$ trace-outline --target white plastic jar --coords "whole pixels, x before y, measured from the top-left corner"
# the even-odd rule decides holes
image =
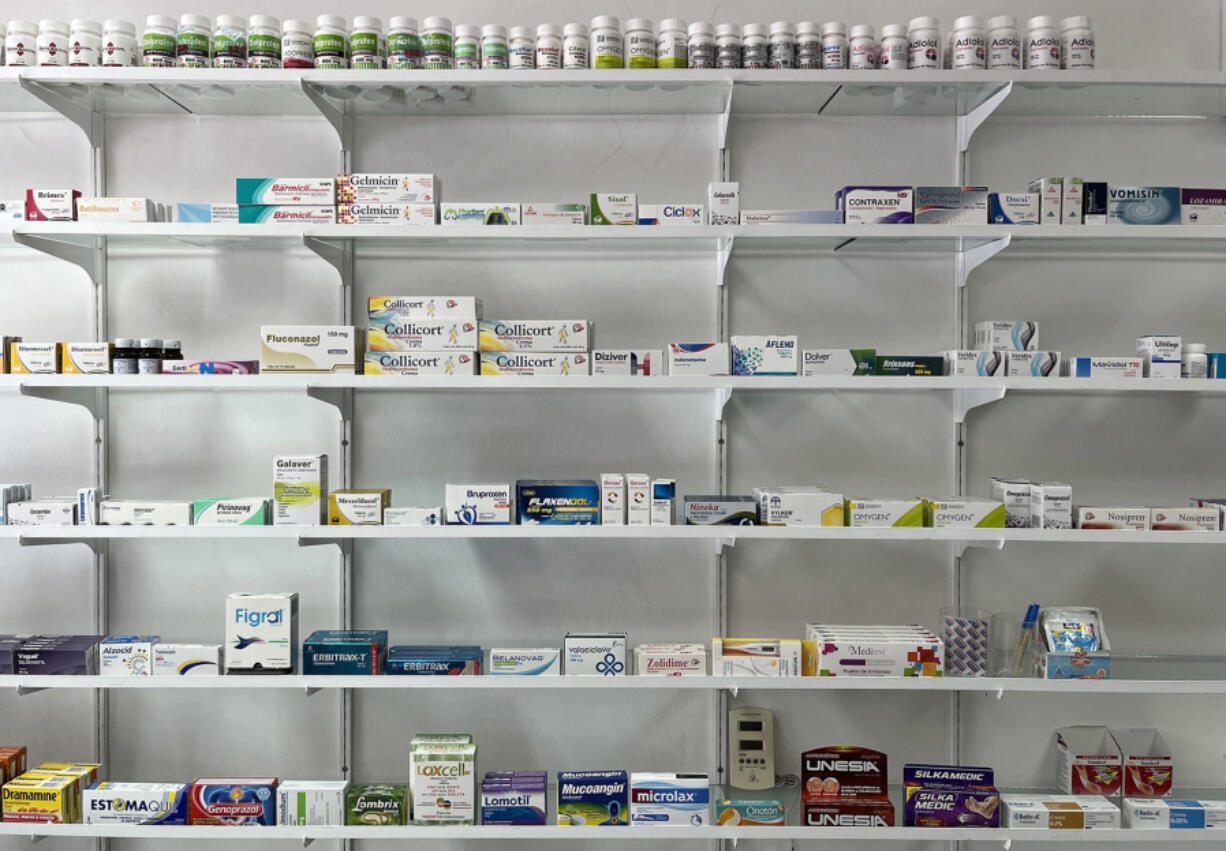
[[[389,20],[387,65],[389,69],[420,69],[422,65],[422,48],[417,19],[411,17],[397,16]]]
[[[554,70],[561,69],[563,29],[560,25],[549,23],[538,25],[536,32],[535,57],[535,67],[539,70]]]
[[[157,15],[148,15],[142,37],[141,60],[143,67],[174,67],[176,63],[176,39],[177,23],[172,17]]]
[[[625,47],[619,20],[616,16],[598,16],[591,20],[589,55],[592,69],[619,69],[625,67]]]
[[[769,47],[768,32],[765,25],[758,23],[748,23],[742,26],[741,39],[741,67],[747,69],[766,69],[769,56]]]
[[[687,57],[687,67],[693,69],[711,69],[716,67],[715,58],[715,27],[709,22],[697,22],[690,24],[688,30]]]
[[[563,69],[568,70],[588,69],[589,61],[589,30],[587,24],[577,23],[570,23],[564,26],[563,45]]]
[[[331,15],[321,15],[316,18],[316,25],[313,42],[315,68],[327,70],[342,70],[348,68],[347,49],[347,22],[344,17]]]
[[[878,59],[878,67],[882,70],[907,70],[909,63],[909,53],[907,33],[907,28],[900,24],[890,24],[882,27]]]
[[[908,27],[908,69],[940,69],[942,65],[941,37],[939,31],[939,20],[934,17],[918,17],[911,20]]]
[[[1095,38],[1091,18],[1084,16],[1076,16],[1064,19],[1061,23],[1061,67],[1070,70],[1092,70],[1095,66]]]
[[[1185,343],[1182,348],[1181,363],[1181,378],[1201,379],[1208,378],[1208,361],[1205,344],[1197,343]]]
[[[72,19],[70,29],[68,66],[73,67],[99,66],[102,46],[102,27],[99,22],[85,19]]]
[[[1018,35],[1016,18],[1009,16],[999,16],[988,19],[986,26],[987,54],[987,69],[1018,69],[1022,68],[1020,44]]]
[[[1052,16],[1037,16],[1027,21],[1026,68],[1036,70],[1055,70],[1061,68],[1060,43],[1060,35]]]
[[[716,66],[720,69],[740,69],[742,59],[742,43],[740,27],[732,23],[717,24],[715,37],[716,45]]]
[[[982,20],[974,15],[956,18],[952,35],[952,57],[951,61],[953,70],[983,70],[986,66],[986,39]]]
[[[67,66],[69,57],[68,44],[70,36],[70,28],[67,22],[51,19],[44,19],[39,22],[37,41],[37,57],[39,66]]]
[[[688,26],[686,21],[679,19],[666,19],[661,22],[657,39],[656,60],[656,68],[686,68],[688,64],[688,47],[689,39],[687,30]]]
[[[241,17],[225,15],[219,15],[216,20],[216,28],[213,38],[213,66],[219,68],[247,68],[247,21]]]
[[[178,67],[197,68],[207,68],[212,66],[212,21],[209,17],[191,14],[184,14],[180,16],[176,37],[176,63]]]
[[[768,66],[773,69],[791,69],[795,67],[796,34],[794,25],[790,22],[784,21],[777,21],[770,24],[770,30],[768,48]]]
[[[535,36],[531,27],[525,26],[516,26],[509,29],[509,66],[511,70],[531,70],[535,68]]]
[[[8,22],[5,43],[5,63],[9,66],[35,66],[37,59],[38,25],[34,22],[28,21],[12,20]]]
[[[626,21],[625,46],[628,67],[634,69],[653,69],[657,67],[657,44],[654,25],[650,19],[634,18]]]
[[[101,65],[105,67],[129,67],[134,64],[136,51],[135,26],[133,22],[117,19],[109,19],[104,22],[101,55]]]
[[[856,25],[851,28],[849,38],[849,66],[851,70],[875,70],[878,66],[878,47],[874,27],[870,25]]]
[[[308,21],[290,19],[285,21],[282,27],[282,61],[284,69],[309,69],[314,67],[314,36],[310,25]]]
[[[453,30],[451,21],[443,17],[429,17],[424,19],[421,40],[423,67],[427,70],[447,70],[453,68]]]
[[[386,43],[382,20],[372,16],[355,16],[350,30],[348,46],[349,52],[349,67],[359,70],[380,70],[386,66]]]
[[[454,66],[456,70],[481,70],[481,48],[482,36],[481,29],[474,25],[462,25],[455,25],[453,48],[453,54]]]
[[[254,14],[250,19],[248,33],[248,67],[264,69],[278,69],[282,67],[280,21],[274,17]]]
[[[843,22],[824,22],[821,29],[822,41],[822,64],[823,69],[837,70],[846,69],[848,65],[848,48],[847,27]]]
[[[820,23],[812,21],[803,21],[796,24],[795,47],[795,68],[812,70],[821,68],[821,46]]]
[[[482,27],[481,64],[482,70],[506,70],[509,66],[507,31],[505,27],[501,25],[490,24]]]

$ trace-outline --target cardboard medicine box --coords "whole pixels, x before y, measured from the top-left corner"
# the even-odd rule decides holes
[[[1171,749],[1160,732],[1152,728],[1111,728],[1109,732],[1117,747],[1122,761],[1123,779],[1121,794],[1126,797],[1169,797],[1172,793],[1174,766]]]
[[[1055,735],[1055,745],[1057,753],[1057,789],[1064,794],[1085,795],[1118,796],[1123,786],[1123,765],[1119,747],[1106,726],[1079,725],[1057,728]]]

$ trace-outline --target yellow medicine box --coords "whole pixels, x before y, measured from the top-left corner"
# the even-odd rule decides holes
[[[11,342],[9,350],[8,371],[12,374],[55,374],[61,372],[62,344],[53,342],[43,343]]]
[[[24,775],[0,787],[0,812],[4,822],[49,823],[74,823],[73,799],[78,779],[66,776],[59,776],[43,780],[25,779]]]
[[[343,489],[329,493],[328,504],[328,525],[383,525],[383,511],[391,505],[391,489]]]

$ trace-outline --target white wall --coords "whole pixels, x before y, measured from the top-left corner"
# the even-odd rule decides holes
[[[702,544],[522,542],[363,543],[355,551],[354,625],[391,628],[394,642],[553,643],[569,629],[628,628],[633,641],[707,639],[712,631],[712,553]],[[706,394],[360,394],[354,434],[355,485],[391,487],[400,505],[439,501],[444,480],[582,476],[618,469],[676,476],[682,494],[713,485],[711,405]],[[716,167],[713,118],[560,119],[516,117],[360,121],[354,167],[435,171],[451,196],[553,199],[624,187],[646,202],[701,199]],[[406,777],[408,737],[419,730],[470,729],[479,741],[482,767],[716,770],[712,698],[699,694],[513,695],[496,702],[442,694],[356,694],[353,776],[364,782]],[[1181,502],[1193,492],[1219,496],[1218,401],[1025,396],[979,410],[968,419],[970,492],[983,494],[990,474],[1059,477],[1072,483],[1078,501]],[[710,259],[681,254],[639,257],[445,255],[358,261],[357,296],[438,291],[482,296],[488,314],[595,319],[600,346],[647,346],[713,334],[716,318]],[[950,408],[940,394],[756,393],[735,394],[727,409],[731,489],[816,481],[853,492],[942,494],[955,488]],[[1043,545],[967,554],[962,575],[964,603],[1017,612],[1033,601],[1101,604],[1122,653],[1203,653],[1226,637],[1214,603],[1226,589],[1215,554],[1207,549]],[[272,454],[338,450],[335,410],[296,395],[183,393],[112,395],[111,484],[116,495],[177,498],[268,492]],[[940,350],[956,341],[950,259],[796,253],[791,256],[735,255],[728,274],[732,332],[799,332],[805,346],[875,346],[901,353]],[[1174,330],[1211,344],[1222,343],[1218,265],[1209,258],[1012,257],[1007,253],[971,277],[969,318],[1037,318],[1045,345],[1070,353],[1127,353],[1139,332]],[[336,321],[337,275],[305,249],[284,254],[231,245],[219,252],[185,249],[118,255],[111,265],[110,334],[181,336],[188,356],[254,358],[259,324]],[[112,696],[112,779],[167,779],[219,772],[333,777],[337,772],[336,696],[230,692],[210,700],[153,692]],[[728,555],[729,633],[797,634],[808,619],[934,623],[951,591],[948,546],[744,542]],[[138,542],[112,546],[109,592],[111,632],[159,632],[167,638],[220,640],[222,600],[227,591],[297,589],[302,595],[301,632],[337,625],[337,555],[334,547]],[[951,119],[818,118],[738,119],[729,132],[733,178],[741,181],[745,207],[826,207],[844,182],[945,183],[955,178]],[[109,192],[173,200],[228,200],[235,175],[333,174],[337,161],[335,135],[320,119],[168,117],[111,119],[106,132]],[[1078,174],[1114,182],[1226,185],[1219,122],[992,119],[976,135],[969,160],[971,181],[1016,190],[1037,174]],[[996,767],[1002,786],[1047,786],[1053,775],[1048,743],[1053,727],[1078,721],[1161,726],[1176,750],[1181,785],[1224,786],[1220,753],[1201,744],[1226,732],[1209,698],[967,697],[962,699],[962,760]],[[886,751],[896,777],[905,761],[948,759],[952,747],[946,695],[741,694],[739,701],[776,709],[781,772],[796,773],[804,748],[859,743]],[[1191,0],[1154,12],[1144,0],[993,4],[933,0],[922,8],[948,22],[957,14],[1091,13],[1103,70],[1194,71],[1221,67],[1221,3]],[[810,3],[522,3],[462,2],[435,9],[277,2],[257,8],[200,2],[195,13],[449,14],[455,21],[528,23],[612,13],[739,21],[811,18]],[[0,542],[0,633],[86,631],[92,562],[84,547],[23,548]],[[0,396],[0,480],[32,480],[41,495],[68,491],[89,477],[90,427],[85,414],[52,403]],[[49,258],[7,251],[0,266],[0,329],[32,339],[90,337],[89,285],[80,271]],[[15,197],[29,186],[89,186],[89,161],[78,131],[58,118],[0,121],[0,197]],[[35,760],[89,756],[90,697],[53,691],[25,697],[0,693],[0,741],[27,743]],[[127,17],[179,10],[124,3],[19,2],[4,8],[9,18]],[[899,1],[824,4],[822,17],[884,24],[922,11]]]

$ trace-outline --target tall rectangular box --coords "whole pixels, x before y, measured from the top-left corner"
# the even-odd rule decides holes
[[[232,593],[226,597],[226,644],[225,661],[227,673],[293,673],[297,667],[298,653],[298,594],[294,592],[281,593]]]

